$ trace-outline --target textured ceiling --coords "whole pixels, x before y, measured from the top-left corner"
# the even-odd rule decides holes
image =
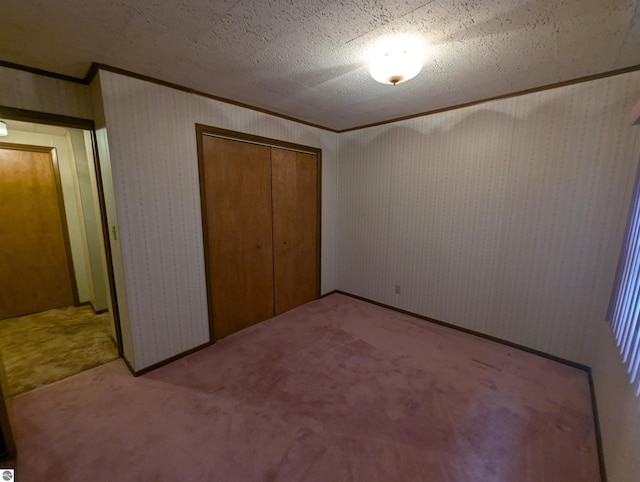
[[[640,0],[358,0],[113,0],[3,0],[0,9],[0,60],[81,78],[94,61],[338,130],[359,126],[524,90],[640,64]],[[417,78],[394,87],[376,83],[369,75],[366,60],[369,50],[380,38],[398,34],[416,36],[426,45],[425,66]]]

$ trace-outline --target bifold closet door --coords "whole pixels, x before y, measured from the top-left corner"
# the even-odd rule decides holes
[[[274,311],[273,290],[273,260],[270,147],[229,140],[205,135],[202,139],[209,265],[210,297],[213,307],[214,338],[218,339],[273,316]]]
[[[317,155],[276,148],[271,148],[274,257],[274,283],[275,315],[279,314],[317,298],[318,224],[318,164]]]

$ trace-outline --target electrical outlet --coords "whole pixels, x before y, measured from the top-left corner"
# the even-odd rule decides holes
[[[400,292],[400,286],[401,285],[397,284],[395,286],[395,294],[400,294],[401,290]]]

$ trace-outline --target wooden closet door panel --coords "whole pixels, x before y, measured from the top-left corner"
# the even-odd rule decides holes
[[[273,292],[273,261],[271,199],[271,176],[269,147],[262,146],[208,136],[203,136],[203,150],[208,239],[210,296],[213,306],[214,338],[218,339],[270,317],[274,315]]]
[[[318,164],[316,155],[275,148],[272,148],[272,188],[274,247],[274,273],[275,313],[279,314],[317,298],[318,220]]]
[[[32,151],[25,148],[0,148],[0,251],[2,258],[0,265],[0,319],[67,306],[74,305],[74,287],[66,241],[66,223],[63,218],[64,212],[51,153],[47,150]]]

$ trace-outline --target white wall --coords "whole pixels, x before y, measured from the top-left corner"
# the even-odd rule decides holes
[[[335,227],[336,205],[335,195],[338,149],[337,134],[114,73],[101,71],[99,75],[99,88],[108,134],[108,145],[123,266],[122,284],[126,290],[133,356],[130,362],[138,370],[207,342],[209,335],[199,190],[195,124],[200,123],[315,147],[322,149],[322,293],[335,289]]]
[[[75,164],[77,181],[82,209],[82,220],[86,236],[87,258],[86,263],[89,269],[91,294],[90,303],[95,311],[105,311],[108,307],[108,280],[103,261],[104,255],[104,245],[103,240],[101,218],[95,174],[92,151],[87,149],[86,141],[91,142],[88,131],[69,130],[68,134],[76,160]]]
[[[593,327],[604,319],[621,240],[635,166],[640,150],[640,130],[629,127],[628,112],[640,92],[638,72],[352,132],[341,135],[338,198],[338,289],[584,363],[589,362]],[[394,295],[394,284],[401,284],[401,295]]]
[[[79,188],[76,173],[76,162],[70,139],[67,133],[55,135],[32,132],[25,132],[9,129],[9,135],[0,139],[4,142],[49,147],[55,147],[57,156],[62,187],[71,252],[80,303],[90,301],[92,294],[92,284],[90,268],[88,261],[88,251]]]

